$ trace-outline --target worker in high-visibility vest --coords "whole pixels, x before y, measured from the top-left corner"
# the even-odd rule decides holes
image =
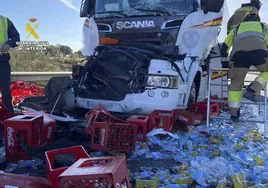
[[[244,19],[248,14],[253,13],[259,14],[259,11],[262,5],[260,1],[258,0],[251,0],[250,3],[244,4],[242,4],[241,8],[237,9],[234,13],[230,18],[228,21],[227,30],[227,34],[229,34],[229,32],[239,24],[243,22]]]
[[[267,48],[268,44],[268,25],[264,23],[260,22],[260,18],[257,14],[253,13],[248,15],[245,19],[245,21],[240,24],[231,31],[225,40],[222,46],[222,68],[230,68],[230,74],[231,84],[229,88],[228,99],[231,115],[231,119],[235,122],[239,122],[240,110],[240,104],[242,97],[242,89],[244,84],[244,80],[249,70],[250,66],[256,67],[261,73],[249,87],[244,95],[245,98],[250,100],[256,103],[256,94],[260,92],[264,87],[268,81],[268,52]],[[233,45],[233,48],[228,60],[228,52]]]
[[[5,107],[6,107],[13,113],[12,97],[10,88],[11,78],[11,68],[9,63],[10,59],[10,55],[9,53],[10,49],[16,47],[18,42],[20,41],[20,36],[17,30],[14,25],[7,17],[3,16],[0,15],[0,81],[0,88],[2,95],[2,102]]]

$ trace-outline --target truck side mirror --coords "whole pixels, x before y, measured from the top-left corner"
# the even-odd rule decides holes
[[[201,0],[201,7],[204,11],[205,13],[209,12],[213,12],[217,13],[220,12],[220,11],[224,4],[224,0]]]
[[[95,8],[91,6],[92,4],[92,0],[82,0],[81,2],[80,13],[80,17],[89,17],[87,16],[91,13],[92,9],[93,9]]]

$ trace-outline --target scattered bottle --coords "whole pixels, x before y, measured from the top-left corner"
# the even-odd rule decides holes
[[[234,188],[243,188],[243,186],[239,178],[238,174],[233,174],[232,176],[231,174],[231,179],[233,183]]]
[[[216,188],[226,188],[227,186],[227,182],[226,178],[221,178],[218,183]]]

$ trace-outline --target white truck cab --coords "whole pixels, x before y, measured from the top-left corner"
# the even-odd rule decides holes
[[[187,108],[191,103],[204,100],[207,96],[207,74],[208,66],[217,67],[221,66],[219,45],[217,40],[224,18],[224,9],[226,5],[224,0],[150,0],[82,0],[80,17],[93,17],[98,27],[101,44],[95,50],[95,52],[84,66],[74,66],[72,75],[75,105],[82,108],[91,109],[100,104],[112,112],[144,114],[149,114],[156,109],[162,110],[183,109]],[[218,94],[222,91],[213,90],[211,95]],[[104,41],[116,41],[113,45]]]

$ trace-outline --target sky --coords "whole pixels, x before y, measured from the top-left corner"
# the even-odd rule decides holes
[[[26,40],[28,33],[26,30],[26,24],[29,23],[29,18],[35,18],[38,20],[34,23],[30,23],[33,25],[39,23],[39,26],[36,30],[37,34],[40,36],[39,41],[47,41],[53,45],[58,44],[67,45],[71,47],[75,52],[82,48],[82,29],[85,18],[80,18],[79,14],[80,4],[81,0],[1,0],[0,14],[8,17],[12,21],[19,32],[21,36],[21,40]],[[226,0],[227,2],[229,15],[232,15],[235,10],[241,6],[241,3],[246,3],[250,0]],[[263,11],[268,9],[268,2],[263,2],[266,0],[262,0],[263,5],[261,9],[261,17],[264,22],[268,23],[268,12]],[[33,38],[28,38],[28,40],[36,40]]]

